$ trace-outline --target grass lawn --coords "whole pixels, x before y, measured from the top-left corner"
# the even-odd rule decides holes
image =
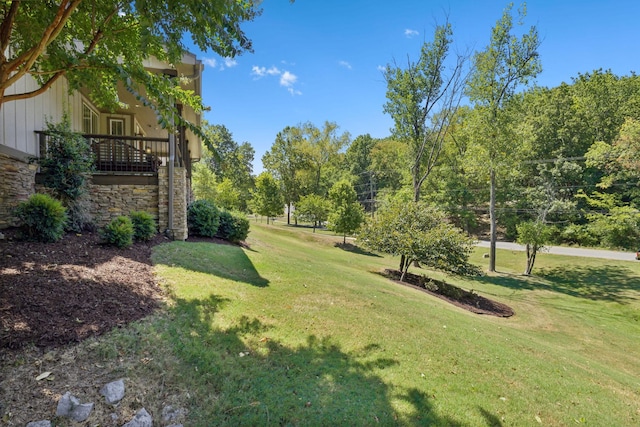
[[[173,293],[168,313],[141,326],[145,338],[126,341],[126,330],[106,339],[123,341],[115,345],[153,360],[145,375],[155,375],[153,369],[163,372],[163,384],[181,394],[190,412],[188,425],[206,426],[303,425],[426,425],[497,426],[558,425],[627,426],[640,424],[640,263],[539,255],[533,277],[522,277],[525,254],[498,250],[498,275],[462,280],[446,277],[450,281],[511,306],[517,315],[507,319],[475,315],[421,292],[389,282],[375,272],[397,265],[397,260],[357,250],[348,251],[334,245],[343,239],[301,228],[252,222],[247,248],[206,243],[174,242],[155,248],[156,273]],[[482,248],[473,255],[474,262],[486,266]]]

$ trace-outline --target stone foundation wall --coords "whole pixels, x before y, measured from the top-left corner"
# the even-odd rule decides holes
[[[29,198],[35,191],[35,176],[37,169],[36,164],[29,164],[25,162],[0,153],[0,229],[18,225],[13,216],[13,210],[20,202]]]
[[[89,195],[91,202],[91,214],[97,227],[102,227],[118,216],[127,215],[132,211],[146,211],[152,215],[158,225],[159,232],[165,232],[168,228],[168,169],[162,166],[158,172],[158,185],[149,184],[145,185],[141,184],[129,185],[120,184],[100,185],[90,183]],[[12,215],[13,208],[20,202],[27,199],[37,191],[46,192],[45,188],[35,184],[35,178],[37,167],[0,153],[0,229],[18,225]],[[184,240],[188,237],[187,218],[187,208],[190,192],[185,168],[174,168],[174,204],[173,227],[169,231],[173,238],[179,240]]]
[[[123,215],[127,215],[133,211],[145,211],[151,214],[157,223],[159,223],[158,192],[158,186],[154,185],[100,185],[90,184],[90,197],[92,210],[92,214],[95,224],[99,227],[103,227],[116,217]]]

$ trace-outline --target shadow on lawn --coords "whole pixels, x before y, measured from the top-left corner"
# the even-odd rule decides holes
[[[543,268],[539,269],[535,275],[530,277],[513,275],[505,276],[487,276],[474,278],[474,280],[493,284],[513,289],[545,289],[584,299],[611,301],[622,303],[634,297],[629,295],[629,291],[640,291],[640,281],[637,275],[631,270],[625,267],[617,266],[602,266],[598,267],[573,265],[565,267]]]
[[[258,287],[265,287],[269,286],[269,281],[261,276],[245,252],[247,249],[236,245],[212,243],[199,241],[200,242],[174,242],[156,248],[153,257],[154,264],[163,264],[180,267],[188,270],[212,275],[226,279],[243,282]]]
[[[388,357],[385,349],[373,343],[347,353],[329,337],[321,338],[309,334],[304,342],[295,347],[286,346],[270,337],[271,326],[244,316],[226,328],[218,327],[216,313],[228,301],[212,294],[207,300],[177,300],[173,309],[175,320],[168,324],[167,335],[176,355],[192,374],[190,392],[197,407],[190,409],[190,425],[452,425],[461,425],[453,419],[440,417],[435,412],[427,394],[418,389],[391,389],[375,372],[398,365],[399,361]],[[390,401],[398,398],[411,404],[411,413],[396,413]]]
[[[344,243],[340,242],[335,244],[333,246],[341,249],[355,254],[373,257],[381,258],[381,255],[363,249],[356,245],[349,243]]]

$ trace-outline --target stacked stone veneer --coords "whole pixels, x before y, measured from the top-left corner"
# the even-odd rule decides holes
[[[160,232],[169,231],[173,239],[184,240],[188,237],[187,218],[186,212],[189,192],[186,170],[182,168],[174,168],[174,204],[173,227],[168,231],[168,209],[169,204],[168,189],[168,174],[167,167],[161,167],[158,172],[158,185],[148,184],[116,184],[104,185],[90,184],[89,192],[91,203],[91,213],[95,223],[98,227],[102,227],[118,216],[127,215],[132,211],[145,211],[151,214],[156,221]],[[17,225],[12,213],[13,209],[20,202],[26,199],[36,191],[46,191],[41,185],[35,186],[35,178],[37,167],[12,158],[0,153],[0,229]]]
[[[151,214],[158,224],[159,201],[158,194],[158,185],[122,185],[118,184],[106,185],[101,185],[91,184],[89,189],[93,220],[98,227],[103,227],[116,217],[123,215],[127,215],[133,211],[145,211]],[[161,232],[164,229],[160,227]]]
[[[169,190],[168,181],[168,171],[167,167],[161,167],[158,172],[158,185],[159,201],[158,205],[159,209],[158,223],[161,231],[168,230],[174,239],[179,240],[184,240],[188,237],[187,218],[187,207],[189,191],[185,168],[174,168],[174,184],[173,188],[174,192],[173,199],[173,227],[169,230],[168,223]]]
[[[37,166],[11,157],[0,152],[0,229],[17,225],[13,215],[13,210],[20,202],[25,200],[35,192],[35,175],[37,170]]]

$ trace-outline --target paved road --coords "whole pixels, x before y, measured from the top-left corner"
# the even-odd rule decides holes
[[[635,253],[604,250],[566,247],[550,246],[546,252],[552,254],[596,258],[631,261],[635,260]],[[502,249],[521,251],[525,251],[525,247],[516,243],[506,242],[497,242],[497,248]],[[478,241],[477,246],[489,248],[491,242],[487,241]]]

